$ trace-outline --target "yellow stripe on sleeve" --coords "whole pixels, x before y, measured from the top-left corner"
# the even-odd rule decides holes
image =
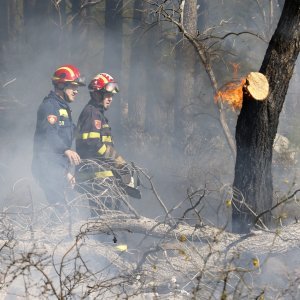
[[[90,132],[86,133],[83,133],[81,136],[81,137],[83,140],[91,138],[99,138],[101,137],[100,133],[96,132]]]
[[[111,136],[102,136],[102,142],[112,142],[112,140]]]
[[[102,155],[106,152],[107,146],[104,144],[103,144],[98,151],[99,154]]]

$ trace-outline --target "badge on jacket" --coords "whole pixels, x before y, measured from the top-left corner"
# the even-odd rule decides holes
[[[101,129],[101,121],[99,120],[94,120],[94,125],[96,129]]]
[[[48,122],[52,125],[56,123],[58,118],[56,117],[58,116],[52,115],[48,115],[47,118]]]

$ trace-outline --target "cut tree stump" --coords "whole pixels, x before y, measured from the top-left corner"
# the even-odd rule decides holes
[[[269,84],[267,78],[262,73],[256,72],[251,72],[247,75],[246,80],[246,82],[244,86],[244,91],[249,93],[253,99],[257,100],[262,101],[266,99],[269,93]]]

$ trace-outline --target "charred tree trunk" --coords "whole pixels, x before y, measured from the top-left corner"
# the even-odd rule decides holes
[[[261,67],[260,72],[266,75],[269,81],[270,87],[269,97],[263,102],[255,101],[244,94],[243,106],[237,122],[236,131],[237,156],[236,160],[234,186],[236,192],[234,204],[238,207],[233,206],[232,225],[233,232],[245,232],[249,231],[256,221],[255,215],[248,210],[246,206],[235,200],[244,200],[247,205],[257,215],[272,208],[273,192],[272,169],[272,149],[273,143],[277,130],[279,118],[296,61],[299,53],[300,45],[300,0],[286,0],[277,28],[270,42]],[[270,211],[262,216],[263,224],[270,225],[271,217]]]

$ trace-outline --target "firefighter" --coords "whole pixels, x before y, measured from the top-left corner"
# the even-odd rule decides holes
[[[37,111],[37,120],[34,138],[32,168],[32,172],[34,176],[43,190],[50,205],[56,207],[57,211],[64,211],[63,205],[65,204],[65,193],[66,187],[75,185],[74,178],[70,171],[72,167],[80,163],[80,155],[71,149],[75,126],[72,120],[71,110],[69,105],[74,101],[78,93],[78,88],[85,85],[84,78],[80,76],[80,72],[74,65],[63,65],[54,72],[52,79],[52,83],[54,87],[54,91],[50,91],[49,95],[44,98]]]
[[[82,159],[91,160],[97,162],[93,165],[84,163],[77,167],[76,176],[79,187],[79,191],[84,193],[88,192],[91,195],[99,194],[99,191],[104,187],[94,184],[94,180],[98,180],[107,186],[114,184],[116,175],[121,174],[123,183],[129,184],[132,179],[129,171],[126,166],[126,162],[120,154],[115,149],[111,132],[111,128],[105,113],[109,108],[113,100],[113,96],[119,92],[118,84],[113,77],[106,73],[100,73],[92,79],[88,86],[91,99],[84,108],[79,117],[77,126],[78,134],[76,138],[76,150]],[[96,215],[94,208],[100,206],[94,200],[90,200],[91,213],[92,217]],[[111,208],[112,204],[106,205]],[[101,167],[97,167],[99,164]],[[103,196],[101,202],[103,202]]]

